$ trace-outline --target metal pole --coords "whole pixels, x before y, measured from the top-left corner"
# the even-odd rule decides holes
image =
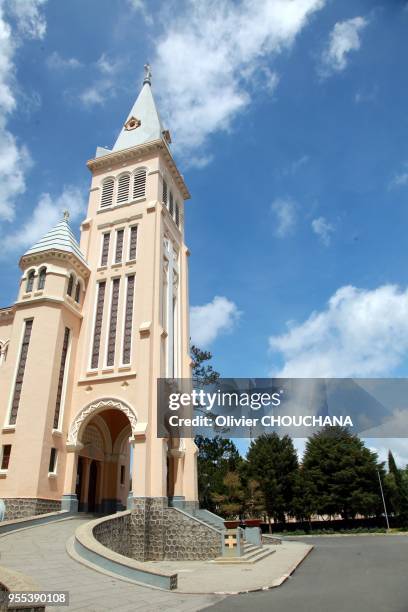
[[[380,487],[383,504],[386,521],[387,526],[387,530],[389,530],[390,529],[388,515],[385,501],[382,484],[380,473],[378,469],[377,470],[377,471]]]

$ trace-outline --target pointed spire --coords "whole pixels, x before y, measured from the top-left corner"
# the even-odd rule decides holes
[[[112,150],[114,152],[122,150],[163,138],[163,128],[152,92],[151,84],[152,74],[150,64],[144,65],[145,74],[142,89],[127,118],[118,137]],[[98,153],[103,155],[103,152]]]
[[[49,250],[56,250],[63,251],[74,254],[83,264],[87,265],[83,255],[68,222],[69,218],[69,213],[66,209],[63,213],[63,219],[53,228],[48,232],[28,250],[24,253],[23,257],[29,255]]]

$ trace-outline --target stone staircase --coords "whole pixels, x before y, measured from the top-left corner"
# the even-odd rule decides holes
[[[264,559],[265,558],[276,552],[275,549],[268,545],[264,546],[258,546],[244,542],[244,554],[239,557],[226,557],[222,556],[215,559],[209,562],[220,564],[253,564]]]
[[[244,540],[243,553],[240,557],[228,557],[222,556],[212,560],[211,563],[228,564],[253,564],[267,557],[275,552],[275,548],[269,545],[269,543],[263,546],[259,546],[249,543]],[[224,521],[221,517],[203,509],[195,509],[191,514],[191,515],[219,532],[221,536],[225,529],[224,525]]]

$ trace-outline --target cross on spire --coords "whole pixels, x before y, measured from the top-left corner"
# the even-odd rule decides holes
[[[68,221],[70,217],[70,214],[68,210],[67,209],[63,211],[63,219],[66,221]]]

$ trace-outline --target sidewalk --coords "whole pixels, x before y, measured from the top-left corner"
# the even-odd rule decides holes
[[[281,545],[265,545],[276,550],[273,554],[253,564],[231,565],[218,565],[209,561],[149,562],[155,568],[178,573],[178,587],[173,593],[198,594],[216,594],[220,595],[244,593],[250,591],[269,589],[281,585],[312,550],[313,546],[304,543],[283,541]]]

